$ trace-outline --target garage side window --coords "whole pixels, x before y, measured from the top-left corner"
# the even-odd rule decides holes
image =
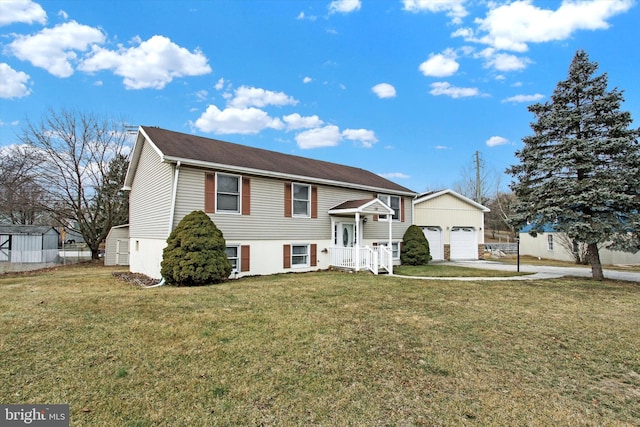
[[[554,243],[553,234],[548,234],[547,237],[547,246],[549,251],[553,251],[554,249]]]

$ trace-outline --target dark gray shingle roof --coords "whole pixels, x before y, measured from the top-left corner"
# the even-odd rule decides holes
[[[158,128],[142,126],[142,128],[157,148],[167,157],[232,166],[282,174],[346,183],[404,193],[415,193],[411,190],[364,169],[257,148]]]

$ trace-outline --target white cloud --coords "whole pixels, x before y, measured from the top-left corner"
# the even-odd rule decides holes
[[[440,150],[448,150],[452,149],[451,147],[443,145],[438,145],[434,147],[435,149]]]
[[[509,103],[507,102],[515,103],[534,102],[544,98],[546,96],[536,93],[538,94],[529,95],[525,95],[521,94],[506,98],[501,101],[503,103]]]
[[[494,147],[496,146],[508,144],[509,142],[506,138],[499,136],[492,136],[486,141],[486,145],[489,147]]]
[[[162,89],[175,78],[186,76],[196,76],[210,73],[213,69],[208,65],[206,56],[197,49],[193,53],[175,44],[167,37],[156,35],[146,41],[134,40],[139,45],[130,48],[126,48],[120,45],[116,51],[104,49],[98,46],[94,46],[90,56],[81,63],[78,69],[87,72],[94,72],[102,70],[111,70],[117,75],[123,77],[124,86],[128,89],[143,89],[147,88]]]
[[[456,53],[451,49],[446,49],[443,53],[430,55],[429,59],[420,64],[419,69],[425,76],[440,77],[446,77],[455,74],[459,68],[459,64],[456,60]]]
[[[287,124],[287,130],[305,129],[314,128],[321,126],[324,122],[316,115],[303,117],[298,113],[294,113],[283,117],[283,121]]]
[[[400,172],[392,172],[388,173],[384,173],[378,174],[380,176],[387,179],[408,179],[411,177],[410,176],[404,173]]]
[[[219,78],[214,87],[217,90],[221,90],[224,88],[225,82],[224,78]]]
[[[26,97],[32,92],[27,86],[30,77],[26,73],[15,70],[5,63],[0,63],[0,98],[8,99]]]
[[[335,0],[330,3],[329,8],[329,13],[348,13],[359,10],[361,7],[361,0]]]
[[[396,96],[396,90],[394,86],[390,84],[386,83],[380,83],[372,87],[372,91],[380,98],[392,98]]]
[[[24,23],[31,24],[35,22],[45,25],[48,18],[44,10],[40,5],[30,0],[4,0],[0,2],[0,26],[8,25],[14,23]]]
[[[86,51],[93,43],[102,43],[105,39],[105,35],[98,29],[89,26],[78,24],[75,20],[45,29],[34,35],[19,35],[13,42],[8,45],[10,51],[19,59],[29,61],[35,66],[46,69],[50,73],[55,76],[64,78],[72,75],[74,71],[72,64],[77,58],[76,51]]]
[[[315,21],[317,20],[317,16],[313,15],[308,15],[308,16],[302,11],[301,11],[296,18],[298,20],[302,20]]]
[[[208,91],[204,90],[200,90],[195,93],[196,98],[201,101],[205,101],[207,99],[208,95]]]
[[[448,17],[452,18],[452,22],[456,24],[460,24],[463,18],[469,14],[464,6],[465,0],[403,0],[404,10],[406,10],[414,13],[423,11],[437,13],[442,12],[446,12]]]
[[[194,125],[198,130],[209,133],[226,134],[255,134],[267,128],[278,129],[283,129],[284,125],[280,119],[270,117],[265,111],[255,108],[236,108],[230,107],[220,110],[216,105],[209,105],[206,111],[195,121]]]
[[[374,131],[365,129],[347,129],[342,132],[342,136],[348,140],[357,141],[361,143],[363,147],[367,148],[371,148],[378,140],[375,136]]]
[[[306,84],[311,82],[312,80],[312,78],[307,76],[303,78],[303,83],[305,83]]]
[[[495,53],[488,57],[485,66],[487,67],[491,67],[499,71],[507,72],[510,71],[516,71],[524,69],[531,63],[531,60],[527,58],[521,58],[514,55],[502,53]]]
[[[435,96],[445,95],[453,98],[470,97],[474,96],[478,96],[481,94],[477,88],[468,88],[451,86],[448,82],[435,82],[431,84],[432,89],[429,93]]]
[[[305,131],[298,134],[295,137],[298,147],[302,149],[309,149],[325,147],[331,147],[339,145],[342,137],[338,127],[334,125],[331,125],[320,128],[316,128]]]
[[[617,14],[625,12],[633,6],[633,0],[619,0],[563,1],[557,10],[543,9],[533,5],[531,0],[523,0],[505,4],[492,3],[493,7],[487,14],[484,19],[480,18],[476,19],[479,31],[486,35],[472,41],[484,43],[499,49],[523,52],[528,49],[528,43],[538,43],[568,39],[573,32],[581,30],[593,30],[606,29],[610,26],[606,20]]]
[[[242,86],[235,90],[234,96],[229,103],[230,106],[240,108],[253,107],[264,107],[268,105],[275,105],[279,106],[288,105],[296,105],[298,101],[282,92],[276,92],[254,87]]]

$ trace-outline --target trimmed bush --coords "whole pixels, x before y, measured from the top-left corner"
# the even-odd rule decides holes
[[[222,233],[204,211],[194,211],[183,218],[167,239],[167,246],[163,251],[163,259],[161,265],[161,274],[168,284],[180,286],[196,286],[223,282],[228,278],[232,269],[231,265],[226,256],[226,243]]]
[[[404,265],[426,265],[431,258],[430,253],[429,244],[421,228],[415,225],[411,225],[406,231],[403,237],[403,241],[401,253],[401,263]]]

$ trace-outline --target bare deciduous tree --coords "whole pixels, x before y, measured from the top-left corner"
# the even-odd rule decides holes
[[[43,203],[46,199],[45,193],[36,178],[37,170],[43,159],[41,152],[33,147],[22,145],[13,145],[0,150],[0,220],[12,224],[29,225],[42,223],[47,221],[46,209],[43,208]]]
[[[111,227],[118,224],[113,221],[123,217],[119,209],[127,209],[126,203],[120,207],[109,204],[113,199],[103,196],[102,189],[105,183],[114,179],[109,174],[112,161],[127,152],[125,122],[101,115],[66,109],[55,111],[50,109],[37,124],[29,120],[20,138],[22,142],[36,148],[44,157],[38,168],[39,181],[48,194],[49,207],[59,223],[81,234],[91,250],[93,259],[98,258],[100,244],[106,237]]]

